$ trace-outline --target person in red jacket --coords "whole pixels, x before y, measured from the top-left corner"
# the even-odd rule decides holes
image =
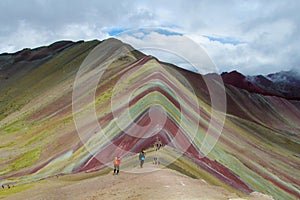
[[[118,175],[119,173],[119,169],[121,161],[121,158],[118,156],[117,155],[114,159],[114,176],[115,174]]]

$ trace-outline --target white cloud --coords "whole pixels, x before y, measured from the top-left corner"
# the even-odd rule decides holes
[[[39,27],[35,26],[35,27],[23,20],[19,22],[19,23],[15,31],[9,35],[0,35],[0,52],[12,52],[20,50],[24,48],[34,48],[45,45],[49,45],[49,44],[57,41],[57,37],[60,40],[84,40],[99,39],[103,39],[108,37],[107,33],[102,32],[102,30],[93,25],[83,24],[71,24],[67,25],[63,28],[58,30],[50,30],[44,27]]]
[[[250,74],[267,73],[294,68],[299,68],[300,58],[299,54],[300,46],[300,2],[291,0],[283,1],[275,0],[271,2],[257,0],[249,1],[237,1],[233,0],[225,1],[218,0],[213,3],[208,1],[190,1],[176,0],[171,2],[154,0],[137,1],[133,0],[125,1],[110,0],[110,2],[93,0],[88,2],[82,0],[66,1],[59,1],[29,0],[22,2],[14,0],[1,0],[0,5],[1,16],[0,21],[0,52],[7,52],[17,51],[25,47],[35,47],[51,43],[58,40],[67,39],[73,40],[103,38],[108,37],[109,29],[151,27],[151,26],[174,27],[202,45],[219,68],[223,71],[236,69],[244,73]],[[243,43],[234,45],[209,40],[202,35],[224,38],[231,38]],[[151,39],[163,43],[162,38],[157,36]]]
[[[10,34],[4,36],[0,36],[0,43],[2,44],[0,47],[0,51],[4,52],[8,51],[9,52],[15,51],[25,47],[36,47],[42,45],[47,44],[47,40],[51,34],[48,30],[42,29],[38,30],[35,28],[30,27],[30,25],[25,21],[19,21],[19,24],[16,30]]]
[[[177,64],[178,65],[190,69],[196,69],[197,72],[203,73],[218,72],[215,66],[207,54],[202,47],[186,36],[173,34],[162,34],[155,31],[149,31],[150,30],[158,30],[156,29],[146,29],[149,33],[144,35],[141,39],[141,37],[132,36],[132,32],[133,33],[139,32],[135,30],[133,32],[129,31],[122,34],[118,36],[121,40],[132,45],[135,48],[142,51],[151,53],[153,55],[163,61]],[[144,32],[143,28],[140,32]]]

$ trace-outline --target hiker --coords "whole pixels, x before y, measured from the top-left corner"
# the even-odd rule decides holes
[[[162,147],[162,143],[160,139],[158,139],[158,150]]]
[[[141,150],[140,155],[139,153],[140,166],[142,169],[145,159],[145,154],[144,150]]]
[[[159,145],[157,141],[156,146],[156,151],[160,150],[159,149]]]
[[[154,146],[157,152],[162,146],[162,143],[160,139],[158,138],[157,137],[155,144],[154,142]]]
[[[158,164],[158,159],[155,155],[153,164],[156,165]]]
[[[119,168],[121,160],[119,156],[116,156],[114,159],[114,176],[115,174],[118,175],[119,173]]]

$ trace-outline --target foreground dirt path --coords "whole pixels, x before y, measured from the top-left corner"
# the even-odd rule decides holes
[[[137,167],[129,170],[131,172],[121,172],[117,177],[111,174],[80,180],[72,180],[64,177],[54,178],[44,181],[37,185],[17,194],[9,196],[7,199],[15,200],[18,199],[50,200],[55,199],[81,199],[89,200],[118,199],[138,200],[143,199],[177,199],[239,199],[236,194],[230,192],[220,187],[212,186],[208,184],[204,181],[190,178],[172,170],[166,169],[159,169],[158,167],[151,164],[146,164],[144,168]],[[270,199],[262,197],[259,194],[257,195],[247,197],[246,199]],[[154,172],[146,172],[155,170]]]

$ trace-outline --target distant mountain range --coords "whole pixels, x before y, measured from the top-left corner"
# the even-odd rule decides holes
[[[228,73],[226,72],[221,74],[223,79],[224,83],[234,86],[238,88],[244,89],[252,93],[256,93],[266,95],[272,96],[276,96],[292,100],[300,100],[300,76],[298,72],[292,71],[285,71],[279,72],[265,76],[260,75],[254,76],[246,76],[236,71],[233,71]]]
[[[0,54],[0,185],[12,184],[16,185],[29,183],[57,175],[84,173],[107,169],[116,155],[129,160],[127,165],[135,165],[137,153],[142,149],[148,149],[159,138],[165,146],[160,158],[162,164],[194,178],[203,179],[210,183],[244,195],[257,191],[270,195],[277,199],[300,199],[299,167],[300,163],[300,89],[299,78],[292,72],[281,72],[264,76],[245,76],[236,71],[220,74],[225,84],[224,86],[216,74],[202,75],[179,68],[171,64],[162,62],[151,56],[147,56],[116,39],[108,39],[103,41],[74,42],[68,41],[60,41],[48,46],[32,49],[27,49],[11,54]],[[207,156],[204,152],[213,139],[219,140]],[[88,64],[85,59],[94,52],[99,52]],[[81,84],[77,85],[76,79],[81,65],[82,73],[80,77]],[[225,97],[221,98],[223,92],[216,92],[213,103],[211,92],[224,90]],[[97,81],[94,90],[89,89],[93,79]],[[169,162],[176,155],[181,155],[176,162]],[[79,125],[73,121],[77,116],[82,120]],[[74,96],[74,89],[80,89],[78,94]],[[77,102],[80,109],[74,111]],[[224,105],[227,110],[219,110]],[[223,125],[222,116],[226,117]],[[91,93],[93,98],[88,98]],[[102,127],[100,131],[98,124]]]

